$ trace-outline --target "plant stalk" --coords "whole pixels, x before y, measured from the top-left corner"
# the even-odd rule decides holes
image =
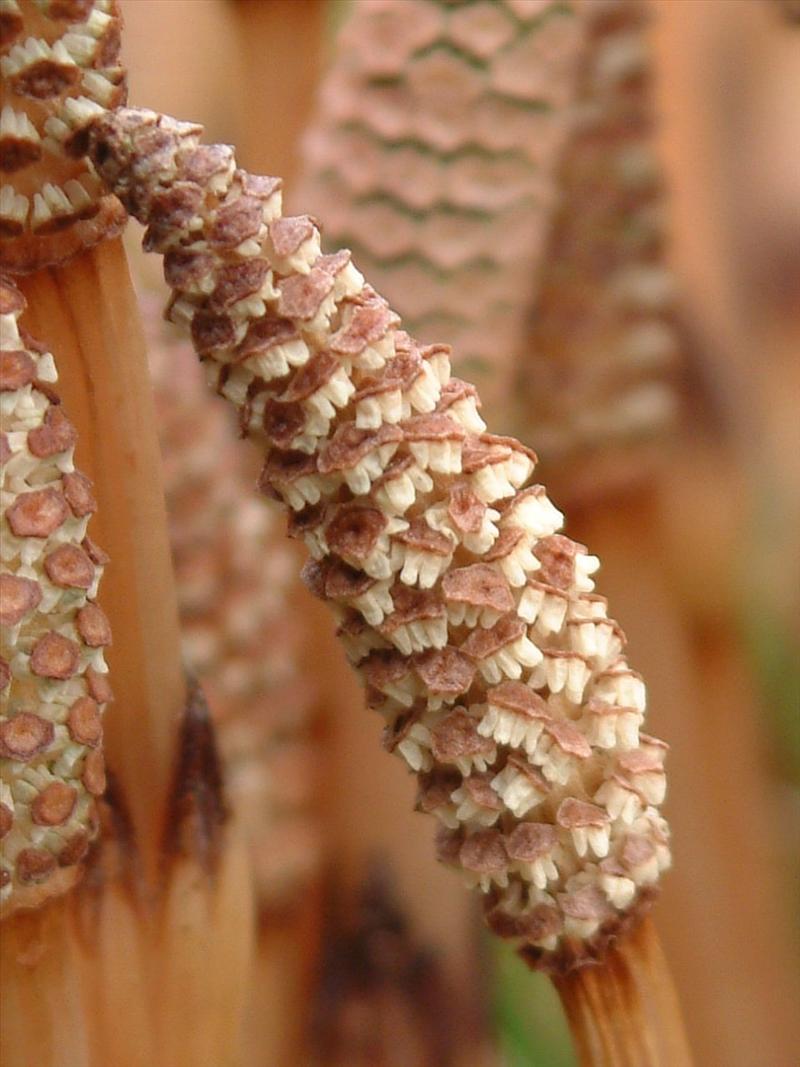
[[[564,1006],[582,1067],[690,1067],[692,1062],[676,993],[654,925],[649,917],[645,918],[610,950],[601,965],[582,968],[562,977],[554,978],[554,983]]]

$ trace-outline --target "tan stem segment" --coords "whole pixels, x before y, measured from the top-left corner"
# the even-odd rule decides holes
[[[163,810],[175,756],[176,729],[185,700],[185,683],[181,663],[175,591],[170,557],[153,407],[138,314],[122,244],[116,239],[79,254],[65,266],[49,268],[22,279],[20,285],[29,303],[23,325],[57,353],[62,400],[78,432],[78,464],[93,479],[99,507],[92,534],[111,557],[104,582],[104,606],[112,625],[115,643],[107,656],[116,699],[106,719],[107,753],[131,811],[147,870],[155,870]]]
[[[206,709],[195,700],[184,717],[180,756],[170,811],[172,832],[166,844],[160,887],[140,885],[137,847],[113,786],[101,802],[103,833],[89,858],[84,879],[74,892],[34,911],[15,914],[3,924],[0,940],[0,995],[4,1007],[0,1039],[0,1061],[4,1067],[190,1067],[243,1067],[243,1020],[252,989],[250,961],[254,941],[252,883],[244,837],[223,811]],[[270,1049],[262,1045],[259,1064],[297,1061],[273,1058]]]
[[[271,0],[270,4],[256,0],[238,0],[230,9],[239,39],[239,53],[246,91],[238,95],[240,135],[239,147],[243,165],[257,173],[281,174],[290,187],[296,176],[301,139],[298,133],[305,128],[311,112],[323,57],[326,5],[320,0]],[[275,122],[275,115],[280,115],[281,121]],[[265,55],[269,55],[270,61],[264,62]]]
[[[39,1067],[57,1067],[68,1064],[72,1067],[90,1067],[89,1038],[84,1029],[80,993],[71,961],[71,940],[68,914],[70,897],[54,900],[36,910],[18,913],[4,922],[0,939],[0,972],[3,1006],[0,1033],[0,1061],[6,1067],[21,1067],[35,1063]]]
[[[677,997],[657,934],[651,920],[646,917],[634,930],[609,952],[601,966],[583,968],[554,981],[568,1017],[582,1067],[691,1067],[692,1059],[684,1030]]]
[[[404,766],[377,760],[372,757],[380,737],[380,723],[365,721],[358,682],[336,646],[329,623],[316,604],[303,594],[299,608],[309,621],[307,656],[313,656],[321,678],[335,679],[326,692],[321,714],[324,718],[325,774],[321,789],[326,800],[321,817],[343,895],[350,902],[362,885],[371,861],[381,860],[391,877],[393,888],[416,939],[436,958],[438,972],[449,993],[446,1013],[450,1053],[458,1067],[465,1066],[485,1039],[481,979],[476,951],[478,915],[474,902],[447,870],[437,862],[423,831],[423,817],[413,810],[415,785]]]

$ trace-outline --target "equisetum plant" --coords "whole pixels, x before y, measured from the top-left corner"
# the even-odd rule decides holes
[[[134,1034],[171,1063],[217,1066],[241,1038],[252,945],[249,871],[234,819],[229,823],[211,728],[199,694],[186,700],[157,472],[154,430],[125,261],[117,235],[127,211],[146,224],[145,247],[164,255],[172,320],[189,331],[213,388],[234,403],[240,430],[267,447],[260,487],[289,507],[289,534],[309,547],[304,579],[333,608],[346,653],[365,682],[368,703],[385,718],[384,742],[419,776],[418,807],[438,818],[437,853],[481,893],[490,926],[563,984],[596,960],[618,1004],[631,1004],[628,976],[637,984],[642,1020],[663,1007],[645,922],[623,939],[624,961],[612,943],[646,908],[669,861],[668,830],[658,810],[664,795],[664,745],[643,732],[645,687],[624,659],[624,638],[592,584],[598,560],[559,532],[562,517],[532,478],[536,456],[516,440],[487,433],[475,388],[451,375],[449,346],[416,342],[343,251],[323,255],[318,227],[309,216],[282,217],[280,180],[247,174],[228,146],[200,144],[201,128],[149,112],[124,110],[124,72],[116,63],[120,26],[113,0],[1,0],[0,72],[9,95],[0,135],[2,262],[29,300],[25,321],[54,349],[65,372],[62,384],[96,485],[100,538],[118,562],[103,588],[117,643],[111,653],[119,699],[106,741],[117,784],[102,809],[128,822],[107,832],[83,891],[44,909],[34,906],[72,882],[96,825],[94,799],[103,786],[97,721],[108,690],[101,659],[110,629],[93,600],[104,557],[85,535],[92,488],[70,468],[74,437],[52,390],[53,360],[21,330],[22,299],[11,284],[2,290],[2,312],[12,347],[4,359],[2,405],[12,418],[3,492],[4,594],[4,647],[9,665],[2,724],[3,812],[10,906],[32,906],[6,926],[3,985],[19,1003],[37,1007],[34,1025],[12,1010],[13,1062],[44,1062],[57,1024],[71,1065],[110,1061]],[[602,1015],[590,979],[567,1005],[587,1059],[616,1029],[586,1023]],[[555,19],[552,4],[507,0],[515,35],[536,11]],[[44,998],[32,995],[31,929],[49,969]],[[70,902],[92,916],[92,938],[75,940]],[[679,1034],[658,1062],[673,1066],[689,1062]]]
[[[54,387],[58,377],[52,354],[18,326],[26,301],[10,279],[0,278],[0,368],[2,551],[0,574],[0,617],[2,640],[0,664],[0,755],[3,764],[0,785],[0,896],[3,914],[34,906],[70,886],[97,830],[96,798],[106,789],[102,743],[102,713],[111,696],[103,650],[111,641],[110,623],[95,600],[106,557],[86,532],[96,506],[90,481],[73,465],[76,432],[63,410]]]
[[[280,180],[250,175],[237,167],[232,148],[200,143],[201,128],[147,111],[120,109],[89,122],[90,153],[99,174],[146,230],[144,246],[165,256],[165,276],[173,292],[167,315],[189,330],[213,387],[237,407],[242,432],[260,438],[268,448],[260,487],[289,506],[289,534],[305,541],[311,555],[304,577],[314,592],[332,604],[348,655],[366,684],[368,703],[386,718],[384,742],[419,775],[419,806],[439,818],[438,855],[482,893],[489,925],[514,942],[531,965],[559,972],[594,959],[651,898],[669,860],[668,829],[658,810],[664,795],[664,744],[641,731],[645,708],[644,683],[624,660],[624,636],[593,589],[597,558],[558,532],[563,519],[541,486],[530,484],[536,456],[516,440],[487,433],[473,386],[451,376],[448,346],[418,344],[400,328],[399,318],[364,280],[347,253],[321,254],[319,230],[309,216],[282,217]]]

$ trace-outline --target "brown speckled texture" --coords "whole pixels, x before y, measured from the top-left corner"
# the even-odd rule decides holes
[[[0,80],[2,84],[2,112],[0,122],[0,268],[24,273],[64,261],[82,249],[118,232],[125,222],[125,213],[115,198],[104,192],[84,154],[86,122],[103,109],[125,102],[127,74],[119,62],[121,20],[116,0],[43,0],[7,0],[0,16]]]
[[[504,0],[464,4],[429,0],[364,0],[354,6],[337,39],[333,62],[321,85],[317,110],[305,140],[304,167],[294,202],[324,219],[329,247],[350,246],[368,278],[398,309],[408,330],[423,341],[447,337],[453,346],[456,372],[474,379],[493,418],[504,418],[517,355],[524,342],[534,271],[538,265],[557,193],[554,178],[561,150],[568,133],[584,26],[575,0],[515,4]]]
[[[101,721],[104,704],[111,697],[105,680],[104,648],[111,643],[110,626],[95,599],[104,561],[86,535],[88,522],[96,507],[88,480],[73,468],[73,449],[77,437],[52,388],[57,379],[54,358],[19,327],[25,303],[12,281],[0,278],[0,323],[3,357],[0,367],[0,412],[6,450],[0,476],[2,562],[0,566],[0,662],[7,666],[0,680],[0,833],[2,837],[2,905],[4,913],[35,905],[67,885],[97,829],[95,800],[105,788]]]

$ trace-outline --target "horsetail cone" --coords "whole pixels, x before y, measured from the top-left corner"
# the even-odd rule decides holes
[[[59,262],[122,229],[126,215],[117,200],[105,192],[85,157],[85,142],[80,135],[88,118],[125,101],[126,71],[118,63],[121,21],[116,0],[0,0],[0,71],[4,88],[0,119],[0,267],[15,272],[26,272]]]
[[[337,38],[335,56],[320,93],[317,112],[305,142],[305,167],[296,201],[326,220],[326,238],[331,247],[350,246],[375,286],[389,295],[410,332],[426,340],[448,335],[461,368],[475,379],[490,410],[501,412],[513,386],[514,362],[524,344],[534,273],[540,261],[557,190],[555,170],[573,118],[572,102],[584,30],[581,3],[518,0],[457,4],[436,0],[364,0],[353,7]]]
[[[0,392],[2,471],[0,483],[2,562],[0,569],[0,616],[2,643],[0,666],[0,893],[4,913],[35,905],[72,884],[97,826],[95,799],[105,786],[101,718],[105,705],[111,698],[103,649],[111,642],[109,623],[95,600],[106,557],[87,535],[87,524],[96,507],[90,482],[73,465],[76,434],[52,388],[58,377],[52,355],[17,325],[26,303],[10,279],[0,279],[0,326],[3,332],[0,359]]]
[[[519,367],[525,414],[535,422],[542,459],[558,462],[560,479],[574,499],[648,474],[676,417],[682,336],[676,317],[675,283],[665,257],[664,184],[653,140],[652,60],[647,33],[651,10],[642,0],[605,0],[581,5],[585,31],[577,71],[572,127],[558,164],[558,198],[542,257],[531,304],[527,352]]]
[[[259,485],[289,508],[289,534],[305,541],[311,556],[303,574],[311,590],[331,604],[348,656],[365,683],[368,703],[386,719],[384,743],[419,775],[419,808],[437,816],[439,856],[482,893],[489,926],[517,944],[532,965],[561,971],[598,957],[606,944],[651,898],[660,874],[669,864],[668,829],[658,810],[665,792],[663,743],[643,733],[645,686],[624,658],[624,636],[593,589],[597,558],[558,532],[563,519],[540,485],[530,485],[536,456],[516,440],[486,433],[475,388],[450,374],[450,349],[440,344],[421,346],[402,330],[399,318],[361,276],[347,251],[322,255],[318,228],[308,216],[281,217],[281,180],[250,175],[237,167],[231,147],[200,145],[201,128],[146,111],[125,109],[97,118],[90,131],[90,154],[102,178],[146,228],[145,247],[165,255],[165,276],[173,291],[167,315],[188,329],[212,385],[237,407],[242,432],[261,439],[268,449]]]
[[[373,283],[389,297],[409,329],[420,337],[446,335],[456,347],[460,367],[478,383],[483,401],[507,415],[516,391],[518,415],[536,421],[538,451],[574,499],[647,473],[653,457],[642,447],[662,439],[676,412],[675,381],[679,339],[673,316],[673,281],[663,261],[663,186],[653,148],[650,61],[645,35],[650,9],[639,0],[453,4],[438,0],[362,0],[344,22],[305,145],[305,165],[297,201],[326,221],[327,243],[350,245]]]

